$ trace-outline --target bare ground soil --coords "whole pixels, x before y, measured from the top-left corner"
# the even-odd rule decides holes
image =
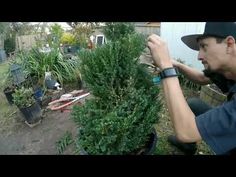
[[[44,114],[44,118],[42,119],[41,123],[32,128],[25,123],[23,118],[19,111],[17,111],[15,119],[17,120],[11,130],[1,133],[0,138],[0,154],[26,154],[49,155],[58,154],[56,147],[56,143],[63,135],[67,131],[71,132],[73,136],[76,136],[76,127],[74,122],[70,118],[70,112],[65,112],[61,113],[60,111],[49,111]],[[73,150],[65,152],[64,154],[73,154]]]
[[[56,146],[56,142],[62,137],[63,137],[66,132],[70,132],[72,135],[72,139],[75,140],[76,139],[77,129],[75,124],[70,116],[70,112],[66,112],[54,111],[48,110],[44,112],[43,118],[40,124],[32,128],[29,127],[24,121],[24,119],[19,110],[14,106],[9,106],[4,95],[0,93],[1,108],[5,107],[5,111],[1,110],[0,119],[0,154],[3,155],[17,154],[28,155],[54,155],[59,154]],[[160,111],[161,117],[156,127],[158,138],[156,150],[154,154],[157,155],[183,155],[183,153],[176,148],[170,145],[167,141],[167,137],[172,134],[174,134],[168,111],[165,104],[161,112]],[[198,150],[196,155],[212,155],[213,153],[205,143],[201,142],[202,143],[198,143]],[[71,155],[75,154],[75,142],[66,147],[62,154],[66,154]],[[186,89],[185,88],[184,93],[186,97],[198,96],[199,94]]]
[[[26,124],[25,125],[24,119],[19,111],[15,106],[11,106],[12,110],[6,113],[8,121],[4,122],[6,126],[0,128],[1,132],[0,137],[0,154],[18,154],[29,155],[33,154],[42,155],[53,155],[58,154],[56,143],[67,131],[71,133],[74,140],[76,139],[77,129],[75,124],[70,117],[70,112],[50,111],[50,110],[45,112],[41,123],[35,127],[31,128]],[[183,155],[183,153],[175,147],[170,145],[167,141],[168,136],[174,133],[167,109],[165,103],[161,113],[160,111],[161,117],[156,127],[158,138],[156,150],[154,154],[157,155]],[[196,155],[212,155],[213,153],[205,143],[201,142],[202,143],[198,143],[198,149]],[[66,154],[70,155],[75,154],[75,143],[69,145],[62,154]],[[185,95],[189,96],[193,96],[193,94],[185,91]]]

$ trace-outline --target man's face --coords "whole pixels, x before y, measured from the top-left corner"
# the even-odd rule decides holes
[[[207,70],[208,69],[212,71],[217,71],[223,69],[221,68],[224,63],[226,56],[226,52],[227,46],[225,42],[224,41],[221,43],[217,43],[216,38],[212,37],[206,37],[208,38],[201,39],[198,41],[199,47],[198,61],[199,59]]]

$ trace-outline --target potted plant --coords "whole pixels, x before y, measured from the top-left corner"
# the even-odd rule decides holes
[[[9,86],[6,87],[6,89],[5,87],[3,91],[6,97],[9,104],[12,105],[13,103],[13,96],[12,95],[15,91],[15,86],[13,85]]]
[[[26,72],[27,76],[30,75],[33,79],[36,82],[41,86],[46,87],[45,82],[45,75],[47,72],[51,72],[51,76],[61,84],[62,87],[64,83],[70,82],[77,81],[78,65],[78,59],[73,58],[75,59],[66,60],[64,56],[60,52],[59,48],[52,48],[50,52],[46,53],[41,52],[38,48],[34,48],[29,51],[25,51],[18,54],[19,59],[22,65],[24,72]]]
[[[19,109],[24,116],[28,124],[33,124],[37,122],[41,119],[42,114],[41,109],[38,103],[34,98],[34,93],[32,88],[28,88],[22,87],[17,89],[16,89],[14,94],[13,95],[13,99],[14,103]]]
[[[17,85],[14,85],[10,76],[8,75],[4,81],[3,80],[4,86],[4,87],[3,91],[7,99],[9,104],[12,105],[13,103],[13,98],[12,94],[15,92],[16,86]]]
[[[13,98],[12,94],[15,92],[16,86],[15,84],[14,86],[13,79],[11,76],[10,71],[9,69],[7,73],[6,74],[5,72],[6,76],[3,82],[4,87],[3,91],[7,99],[9,104],[12,105],[13,103]]]
[[[159,88],[152,83],[152,76],[143,65],[139,64],[138,58],[145,47],[145,42],[144,38],[133,30],[126,30],[126,34],[122,32],[130,25],[129,23],[119,23],[118,25],[121,33],[120,37],[114,38],[110,38],[110,42],[92,51],[86,51],[80,52],[81,66],[81,71],[82,77],[93,96],[91,99],[87,100],[83,106],[74,106],[72,114],[72,118],[77,124],[79,129],[79,133],[77,141],[77,146],[79,151],[84,153],[97,155],[102,154],[110,155],[127,154],[151,154],[156,145],[156,133],[154,129],[154,124],[156,124],[159,118],[159,114],[161,107],[161,103],[158,96],[159,92]],[[117,31],[110,30],[112,34],[117,34]],[[112,27],[114,26],[108,24],[107,27]]]

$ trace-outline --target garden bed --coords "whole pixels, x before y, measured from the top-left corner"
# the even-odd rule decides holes
[[[76,135],[77,128],[74,122],[70,119],[70,112],[50,111],[45,112],[44,117],[42,123],[33,128],[31,128],[25,124],[21,114],[18,110],[14,105],[10,106],[7,102],[5,96],[2,91],[0,94],[1,103],[0,116],[0,154],[58,154],[56,146],[56,142],[68,131],[72,133],[73,139]],[[166,106],[164,104],[165,108],[160,112],[161,116],[159,122],[156,126],[157,133],[158,137],[157,147],[155,153],[157,155],[170,155],[174,154],[179,155],[183,153],[176,148],[170,145],[167,141],[167,137],[173,133],[173,129]],[[204,142],[198,144],[198,150],[196,154],[200,154],[209,155],[213,154],[209,148]],[[199,96],[199,92],[188,90],[190,89],[184,89],[184,95],[187,97],[195,96]],[[74,144],[69,145],[62,154],[74,154],[75,149]],[[0,64],[0,73],[6,69],[4,64]],[[66,88],[67,91],[71,89]],[[1,83],[0,85],[1,89],[2,87]],[[1,80],[1,74],[0,77]]]

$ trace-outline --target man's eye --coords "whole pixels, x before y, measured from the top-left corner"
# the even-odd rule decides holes
[[[205,45],[206,44],[200,44],[199,47],[203,49],[204,49]]]

